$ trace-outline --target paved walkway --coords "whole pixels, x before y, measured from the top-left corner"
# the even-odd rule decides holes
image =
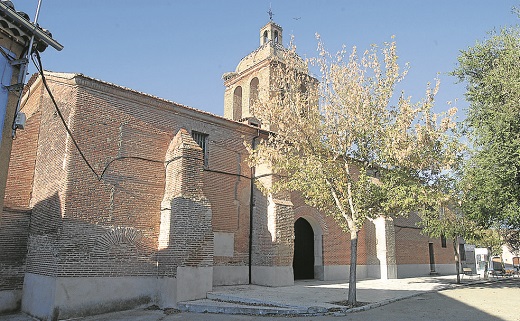
[[[284,315],[304,315],[343,314],[375,307],[427,292],[436,291],[456,286],[456,276],[448,276],[426,277],[384,280],[362,280],[357,282],[357,301],[365,305],[350,310],[345,304],[348,294],[348,283],[333,281],[296,281],[294,286],[278,287],[266,287],[254,285],[226,286],[216,287],[207,295],[207,299],[179,303],[180,310],[192,312],[201,312],[235,314],[252,314],[267,315],[271,314]],[[474,283],[480,280],[477,278],[469,279],[464,277],[462,284]]]
[[[362,280],[357,282],[357,300],[366,304],[356,308],[350,309],[341,301],[346,301],[348,294],[348,282],[318,281],[313,280],[305,281],[296,281],[294,286],[278,287],[267,287],[252,285],[226,286],[215,287],[208,295],[206,299],[183,302],[179,304],[178,309],[187,312],[232,314],[303,316],[328,315],[343,315],[347,313],[370,309],[376,307],[428,292],[437,291],[458,286],[456,282],[456,276],[447,276],[425,277],[384,280]],[[122,320],[144,320],[147,313],[153,319],[153,315],[164,313],[160,310],[149,310],[137,309],[132,311],[117,312],[113,319],[118,319],[121,314],[127,315]],[[18,321],[35,320],[21,313],[16,315],[0,316],[0,321],[9,320]],[[110,320],[110,314],[100,316],[74,319],[76,320]],[[462,285],[471,283],[482,282],[477,278],[470,279],[466,277],[462,280]],[[165,314],[177,313],[176,309],[164,310]]]

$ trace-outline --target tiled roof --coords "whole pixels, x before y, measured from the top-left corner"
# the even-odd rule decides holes
[[[0,3],[0,31],[6,34],[22,46],[28,46],[32,35],[35,36],[34,44],[37,50],[41,52],[45,50],[49,44],[58,50],[61,50],[62,46],[53,39],[52,40],[52,35],[49,31],[32,24],[28,15],[24,12],[16,11],[11,1],[6,1],[2,0]]]

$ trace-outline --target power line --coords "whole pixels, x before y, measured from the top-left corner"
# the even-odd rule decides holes
[[[44,74],[40,56],[36,50],[35,55],[37,59],[37,64],[34,60],[34,58],[32,55],[31,57],[36,68],[42,79],[42,81],[46,90],[49,95],[58,115],[62,122],[73,143],[80,155],[83,160],[92,172],[96,177],[98,181],[101,181],[109,167],[113,162],[128,159],[132,159],[152,162],[164,164],[166,162],[157,160],[134,156],[127,156],[117,157],[108,162],[101,172],[101,174],[98,174],[88,160],[80,148],[69,127],[66,122],[64,117],[60,110],[54,97],[48,85],[46,78]]]
[[[87,159],[81,150],[73,135],[66,122],[61,112],[51,91],[47,83],[46,78],[44,74],[40,56],[38,51],[35,51],[35,55],[38,63],[36,67],[42,79],[44,86],[52,101],[57,113],[61,120],[66,130],[80,155],[89,168],[99,181],[103,178],[96,172]]]

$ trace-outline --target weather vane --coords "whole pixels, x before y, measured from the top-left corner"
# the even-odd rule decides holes
[[[274,20],[273,19],[274,13],[273,14],[271,7],[271,3],[270,6],[268,13],[267,11],[268,15],[269,13],[270,21]]]

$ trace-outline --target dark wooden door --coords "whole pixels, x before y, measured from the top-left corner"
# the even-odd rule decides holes
[[[429,248],[430,266],[430,270],[431,272],[435,272],[435,261],[434,250],[433,243],[429,243]]]
[[[295,222],[294,229],[295,236],[294,243],[294,257],[293,261],[294,279],[314,279],[314,233],[310,224],[304,218],[300,218]]]

